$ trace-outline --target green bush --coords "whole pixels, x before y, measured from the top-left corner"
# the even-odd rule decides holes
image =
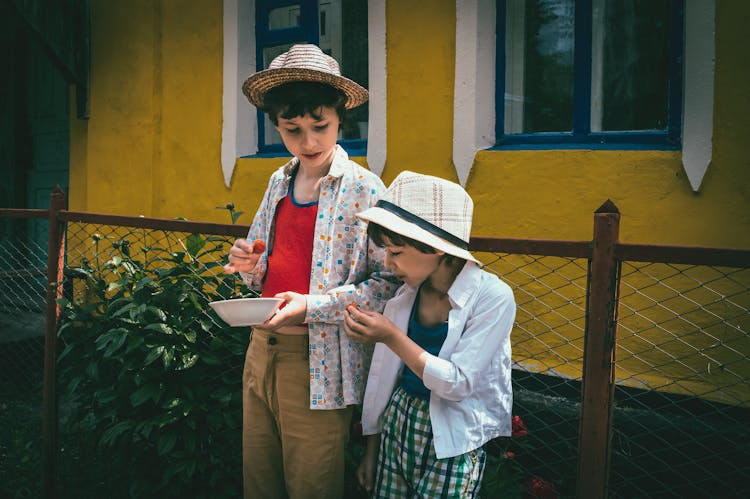
[[[237,276],[222,274],[221,267],[230,242],[225,238],[204,237],[194,234],[178,242],[179,251],[150,246],[147,237],[132,233],[112,242],[93,235],[94,258],[66,272],[75,277],[74,298],[60,299],[62,314],[58,337],[63,349],[58,358],[62,446],[61,490],[87,491],[94,497],[107,488],[107,497],[236,497],[241,495],[241,370],[248,339],[247,328],[230,328],[219,319],[207,303],[214,300],[252,295]],[[99,255],[107,241],[107,257]]]

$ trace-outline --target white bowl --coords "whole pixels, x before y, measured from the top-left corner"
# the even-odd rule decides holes
[[[226,323],[233,327],[240,326],[249,326],[263,323],[273,315],[283,302],[283,299],[277,298],[242,298],[210,302],[209,304]]]

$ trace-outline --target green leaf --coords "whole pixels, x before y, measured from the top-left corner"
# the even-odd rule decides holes
[[[110,313],[112,317],[118,317],[127,313],[132,309],[137,306],[137,304],[133,302],[127,302],[124,306],[115,311]]]
[[[233,225],[237,220],[244,212],[242,211],[234,211],[231,216],[232,220]]]
[[[70,381],[68,385],[68,392],[70,393],[74,393],[79,385],[83,381],[83,377],[73,377]]]
[[[157,450],[159,455],[163,456],[169,453],[174,447],[176,443],[177,439],[177,435],[173,433],[165,434],[160,436],[157,442]]]
[[[133,407],[137,407],[141,405],[146,402],[149,398],[153,398],[154,394],[160,392],[160,386],[157,384],[148,384],[141,387],[130,395],[130,401]]]
[[[149,439],[151,432],[154,428],[155,424],[151,421],[144,421],[139,423],[134,430],[134,432],[141,434],[144,438]]]
[[[75,345],[72,343],[67,345],[57,358],[58,365],[71,351],[73,351]],[[62,331],[62,328],[59,330]]]
[[[104,353],[104,357],[109,357],[120,348],[124,344],[128,337],[127,334],[127,330],[123,328],[118,328],[110,331],[108,334],[112,334],[113,338],[109,345]]]
[[[135,350],[139,348],[145,341],[142,336],[135,336],[131,335],[126,348],[125,353],[126,354],[130,353]]]
[[[155,323],[149,324],[144,327],[145,330],[151,330],[159,332],[165,334],[173,334],[174,332],[172,328],[163,323],[159,322],[160,323]]]
[[[144,360],[144,366],[148,366],[152,363],[163,354],[164,346],[158,346],[151,349]]]
[[[175,349],[174,346],[169,346],[164,348],[162,358],[164,368],[169,368],[174,360]]]
[[[130,429],[132,426],[132,422],[128,421],[121,421],[105,430],[101,437],[99,441],[99,445],[103,447],[107,447],[112,446],[115,442],[118,436]]]
[[[139,280],[138,280],[134,289],[134,291],[139,291],[145,287],[149,286],[149,287],[155,284],[155,282],[152,278],[148,277],[145,277]]]
[[[89,378],[94,380],[98,380],[99,377],[98,364],[94,361],[88,363],[85,369],[86,373]]]
[[[180,369],[184,370],[192,368],[198,361],[199,357],[198,355],[187,353],[181,354],[181,365]]]
[[[201,249],[205,246],[206,242],[204,238],[197,234],[191,234],[187,239],[187,247],[188,253],[192,256],[196,256]]]
[[[211,398],[218,401],[219,402],[224,405],[228,404],[231,400],[232,395],[231,392],[225,392],[215,392],[210,395]]]
[[[118,397],[118,394],[116,393],[114,388],[110,386],[101,390],[99,390],[94,394],[95,398],[101,405],[105,405],[114,400]]]

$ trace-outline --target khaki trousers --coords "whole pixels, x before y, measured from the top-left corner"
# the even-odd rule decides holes
[[[256,329],[251,332],[251,340],[247,351],[243,373],[243,475],[245,499],[340,499],[343,493],[344,473],[344,453],[349,434],[352,412],[352,407],[335,410],[310,410],[308,342],[308,335],[282,335]]]

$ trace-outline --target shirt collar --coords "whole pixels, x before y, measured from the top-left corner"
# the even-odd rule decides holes
[[[346,170],[345,167],[349,159],[348,154],[340,145],[336,144],[332,163],[327,176],[334,178],[339,178],[344,175]],[[288,183],[291,179],[293,172],[299,165],[299,158],[293,157],[284,167],[285,181]]]
[[[478,288],[481,276],[481,270],[475,262],[467,261],[460,273],[459,273],[448,291],[448,295],[452,303],[459,308],[463,308],[469,299]]]
[[[347,152],[339,145],[337,144],[334,152],[334,156],[328,175],[335,178],[338,178],[344,175],[345,171],[345,166],[349,159]]]

